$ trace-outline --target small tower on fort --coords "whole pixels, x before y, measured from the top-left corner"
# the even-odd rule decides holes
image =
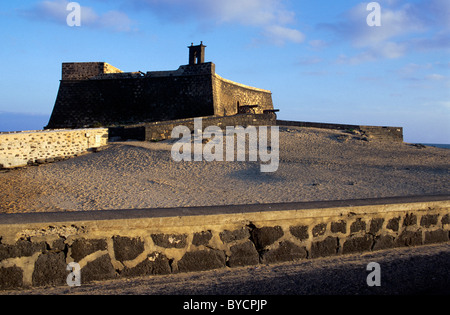
[[[195,47],[193,43],[188,47],[189,49],[189,65],[195,65],[204,63],[205,59],[205,48],[208,46],[203,45],[202,41],[201,44],[196,46]]]

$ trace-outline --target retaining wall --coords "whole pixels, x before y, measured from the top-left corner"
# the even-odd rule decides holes
[[[311,122],[291,121],[281,120],[277,120],[277,125],[282,126],[291,126],[313,128],[327,129],[357,131],[362,135],[374,139],[384,141],[399,142],[403,142],[403,127],[373,126],[354,125],[346,124],[323,123]]]
[[[27,164],[38,163],[44,163],[73,156],[85,152],[90,149],[99,147],[107,144],[108,138],[108,129],[80,129],[76,130],[33,131],[15,132],[17,133],[0,133],[0,168],[10,168],[26,166]]]
[[[81,268],[81,285],[96,280],[197,271],[291,261],[337,255],[368,252],[396,247],[413,246],[449,241],[450,219],[450,196],[433,196],[429,197],[394,198],[325,202],[289,203],[283,204],[161,209],[76,212],[65,213],[0,215],[0,289],[16,289],[26,287],[67,285],[66,280],[69,273],[66,268],[70,262],[77,262]]]
[[[186,126],[192,131],[194,131],[194,118],[187,119],[184,119],[143,124],[120,127],[110,127],[110,138],[118,137],[123,140],[128,139],[143,141],[150,141],[170,139],[172,131],[176,126]],[[273,113],[267,113],[265,114],[241,114],[232,116],[220,117],[216,116],[198,117],[202,119],[202,124],[203,130],[210,126],[218,126],[224,130],[228,126],[272,126],[276,124],[276,115]]]

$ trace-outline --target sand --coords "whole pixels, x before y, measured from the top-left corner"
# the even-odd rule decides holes
[[[355,133],[310,128],[280,127],[280,163],[277,173],[260,173],[260,162],[174,162],[170,151],[176,139],[157,143],[139,142],[124,142],[112,143],[97,153],[91,153],[67,160],[50,164],[0,172],[0,213],[50,212],[61,211],[83,211],[200,206],[353,199],[419,195],[448,194],[450,178],[450,150],[428,147],[424,148],[405,143],[389,143],[364,138]]]

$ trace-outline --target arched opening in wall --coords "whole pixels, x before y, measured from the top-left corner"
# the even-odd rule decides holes
[[[194,52],[193,55],[193,64],[195,65],[199,63],[199,60],[197,52]]]
[[[241,102],[237,101],[237,109],[236,114],[239,114],[240,112],[240,103]]]

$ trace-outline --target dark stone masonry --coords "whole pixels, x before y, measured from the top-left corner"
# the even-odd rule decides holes
[[[265,225],[250,223],[230,229],[213,226],[201,230],[191,227],[156,233],[143,230],[132,230],[134,236],[128,236],[125,229],[123,233],[113,232],[109,234],[94,234],[89,238],[88,227],[71,226],[73,231],[78,231],[76,235],[66,236],[63,232],[68,230],[67,226],[50,229],[41,228],[40,231],[60,231],[58,235],[52,234],[35,238],[25,234],[13,244],[6,244],[0,234],[0,290],[28,287],[66,285],[66,280],[69,272],[66,268],[69,262],[78,262],[81,267],[81,280],[82,284],[100,280],[151,275],[162,275],[181,272],[192,272],[223,268],[232,268],[262,264],[269,264],[347,254],[361,253],[398,247],[413,246],[445,242],[450,240],[450,226],[448,208],[439,210],[394,212],[388,215],[384,214],[373,215],[349,213],[349,214],[290,222],[284,221],[275,222],[268,220]]]

